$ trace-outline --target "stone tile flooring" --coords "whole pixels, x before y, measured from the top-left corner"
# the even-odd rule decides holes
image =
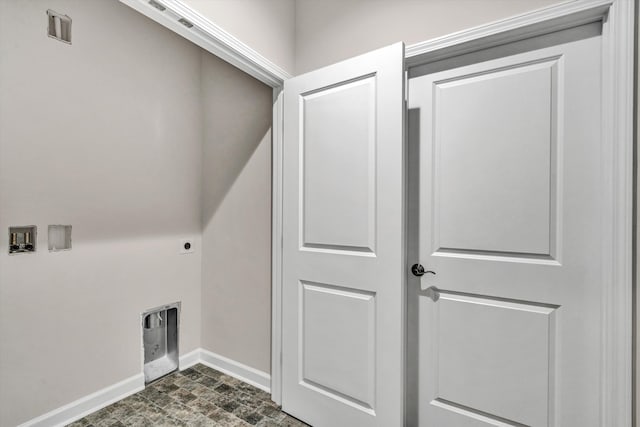
[[[149,385],[142,391],[113,404],[69,425],[71,427],[106,427],[133,426],[137,427],[178,426],[196,427],[205,426],[244,426],[271,427],[281,426],[292,427],[303,427],[308,425],[281,411],[266,392],[201,364],[198,364],[191,368],[171,374]]]

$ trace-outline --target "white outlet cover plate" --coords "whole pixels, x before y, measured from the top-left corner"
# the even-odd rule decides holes
[[[180,239],[179,253],[182,254],[189,254],[194,253],[195,249],[194,244],[194,239],[188,238],[183,238],[185,239]],[[185,249],[185,244],[187,243],[191,244],[189,249]]]

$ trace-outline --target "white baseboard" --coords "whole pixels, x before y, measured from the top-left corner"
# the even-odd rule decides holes
[[[96,411],[128,396],[144,389],[144,375],[140,373],[129,378],[100,390],[22,424],[18,427],[52,427],[63,426],[82,418]]]
[[[200,357],[201,349],[197,349],[192,351],[184,355],[179,357],[179,370],[181,371],[189,368],[200,362]]]
[[[135,393],[144,389],[144,374],[140,373],[68,404],[24,423],[17,427],[53,427],[64,426]],[[270,393],[270,375],[266,373],[215,353],[202,349],[196,349],[180,357],[179,362],[180,371],[186,369],[196,364],[201,363]]]
[[[264,372],[248,366],[234,360],[225,357],[201,348],[200,353],[200,363],[239,379],[264,391],[270,393],[271,376]]]

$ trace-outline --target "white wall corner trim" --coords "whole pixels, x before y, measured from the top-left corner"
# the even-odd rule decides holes
[[[269,374],[218,354],[206,350],[200,349],[200,362],[204,365],[236,378],[244,382],[254,386],[270,394],[271,386],[271,377]]]
[[[289,73],[277,65],[270,61],[223,29],[179,0],[155,0],[151,2],[147,0],[118,0],[153,20],[179,34],[202,48],[226,61],[271,87],[277,87],[282,85],[284,80],[291,77]],[[155,7],[154,3],[161,8]]]
[[[100,409],[118,401],[126,397],[144,389],[144,377],[143,373],[139,373],[122,381],[102,389],[59,408],[26,422],[17,427],[51,427],[63,426],[82,418]]]

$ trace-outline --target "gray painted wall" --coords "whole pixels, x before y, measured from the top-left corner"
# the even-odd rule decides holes
[[[203,228],[202,287],[202,344],[203,348],[265,372],[270,372],[271,266],[271,147],[272,89],[211,55],[203,55],[202,76],[204,127],[204,163],[202,209]]]
[[[0,426],[13,426],[142,372],[140,312],[171,301],[182,301],[180,348],[182,355],[200,346],[200,251],[192,255],[178,255],[178,238],[200,235],[201,152],[202,124],[200,89],[200,49],[121,4],[111,0],[63,0],[27,1],[0,0],[0,229]],[[38,253],[10,256],[7,252],[9,225],[38,225]],[[70,15],[73,20],[73,46],[46,37],[46,8]],[[66,252],[47,252],[47,224],[72,224],[73,250]]]
[[[145,309],[181,300],[180,351],[183,355],[201,346],[266,372],[270,367],[270,263],[271,89],[115,0],[0,0],[0,266],[0,426],[14,426],[137,374],[142,370],[140,315]],[[8,256],[8,226],[38,225],[38,251],[34,254]],[[73,44],[69,46],[46,37],[46,10],[50,8],[73,18]],[[47,252],[47,224],[72,224],[73,250],[66,252]],[[195,237],[195,254],[179,255],[179,238]]]
[[[203,213],[207,214],[208,236],[228,241],[230,228],[249,231],[254,224],[263,232],[252,232],[251,248],[259,252],[255,273],[262,281],[237,274],[243,285],[263,286],[261,290],[237,286],[235,296],[220,306],[218,297],[211,303],[217,317],[244,298],[243,289],[256,301],[243,324],[234,325],[235,317],[205,330],[205,342],[214,342],[212,349],[268,371],[269,357],[269,249],[263,242],[269,240],[269,126],[271,91],[239,71],[219,62],[197,47],[118,2],[110,0],[69,0],[27,1],[0,0],[0,240],[0,426],[13,426],[142,372],[140,313],[151,307],[182,300],[180,347],[182,355],[201,346],[201,236]],[[256,125],[260,131],[248,133],[249,146],[241,152],[210,151],[218,142],[214,127],[226,122],[205,120],[202,106],[216,90],[201,92],[203,73],[210,81],[220,70],[229,85],[223,102],[233,106],[232,92],[243,88],[241,108],[233,109],[236,129]],[[35,254],[8,256],[8,225],[38,225],[38,250]],[[73,20],[73,46],[69,46],[46,37],[46,8],[70,15]],[[72,224],[73,250],[66,252],[47,252],[47,224]],[[249,216],[228,217],[220,229],[220,212],[241,206],[226,201],[239,197],[252,199]],[[205,130],[208,137],[207,176],[216,181],[203,211],[203,145]],[[178,239],[189,236],[196,237],[196,254],[178,255]],[[221,327],[234,329],[231,344],[219,338]],[[249,236],[233,247],[241,253]],[[269,96],[255,103],[254,91]],[[262,316],[256,329],[252,316]],[[222,175],[210,168],[225,170]]]

